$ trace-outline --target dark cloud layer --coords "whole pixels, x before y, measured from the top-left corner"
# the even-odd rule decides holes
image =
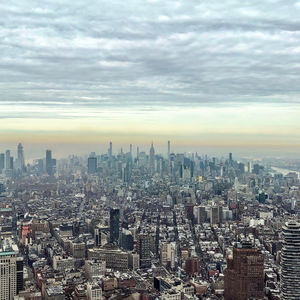
[[[157,109],[161,107],[177,106],[226,105],[257,103],[279,103],[299,105],[300,81],[300,2],[289,0],[242,1],[238,0],[182,1],[89,1],[85,0],[67,1],[21,1],[15,0],[0,4],[0,103],[3,107],[0,118],[16,116],[15,112],[7,113],[4,108],[8,105],[36,106],[42,109],[60,106],[90,107],[97,110],[132,106],[136,109]],[[30,117],[34,112],[25,112],[23,117]],[[40,116],[47,117],[47,111]]]

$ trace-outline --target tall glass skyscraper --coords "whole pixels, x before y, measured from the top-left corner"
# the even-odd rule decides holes
[[[5,166],[6,170],[12,169],[11,168],[11,157],[10,150],[6,150],[5,159]]]
[[[48,175],[52,176],[53,174],[53,166],[52,155],[52,151],[50,150],[46,150],[46,171]]]
[[[118,243],[119,241],[119,235],[120,217],[120,210],[118,209],[110,209],[110,243]]]
[[[18,169],[19,169],[23,170],[25,165],[24,154],[23,147],[21,143],[19,143],[18,146],[17,150],[18,156],[18,166],[17,164]]]
[[[293,300],[300,299],[300,224],[293,221],[290,221],[283,226],[283,235],[284,241],[282,250],[281,255],[281,268],[282,266],[281,275],[281,300]]]

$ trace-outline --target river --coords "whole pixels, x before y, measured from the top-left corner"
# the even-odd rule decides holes
[[[271,172],[272,174],[279,173],[283,174],[284,176],[291,172],[296,173],[297,173],[299,179],[300,175],[300,172],[298,171],[292,170],[281,168],[276,167],[272,167],[272,171],[273,170],[276,172]]]

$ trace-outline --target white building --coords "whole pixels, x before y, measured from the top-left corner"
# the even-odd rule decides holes
[[[18,248],[16,244],[14,244],[12,240],[8,238],[0,241],[0,300],[13,300],[15,295],[17,294],[17,260]]]
[[[101,285],[96,282],[90,283],[90,281],[87,285],[87,299],[90,300],[102,300],[102,290]]]

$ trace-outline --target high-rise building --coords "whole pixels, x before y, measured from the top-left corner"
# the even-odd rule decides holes
[[[192,276],[197,273],[198,275],[200,272],[200,265],[199,258],[197,257],[188,257],[185,263],[185,270],[188,275]]]
[[[0,171],[2,171],[5,167],[5,155],[6,154],[2,153],[0,155]]]
[[[150,247],[150,239],[149,235],[145,234],[139,234],[137,238],[137,253],[139,254],[140,258],[140,267],[143,268],[150,268],[151,266]]]
[[[211,225],[218,224],[219,222],[219,211],[217,206],[213,206],[215,207],[211,207],[210,212],[210,221]]]
[[[154,149],[153,142],[152,142],[150,150],[150,169],[153,173],[155,170],[155,151]]]
[[[281,300],[293,300],[300,299],[300,261],[300,224],[293,221],[290,221],[283,226],[283,236],[284,240],[281,255]]]
[[[118,243],[119,241],[119,236],[120,218],[120,210],[118,209],[110,209],[110,243]]]
[[[97,158],[95,157],[89,157],[88,160],[88,173],[91,174],[95,174],[97,171]]]
[[[17,161],[17,169],[22,170],[24,170],[25,165],[24,154],[23,147],[21,143],[18,144],[17,153],[18,154]]]
[[[110,159],[112,156],[112,142],[109,143],[109,148],[108,153]]]
[[[168,160],[170,156],[170,141],[168,141]]]
[[[10,170],[13,170],[14,168],[14,158],[12,157],[10,157]]]
[[[7,170],[11,169],[11,157],[10,150],[6,150],[5,157],[5,169]]]
[[[225,287],[224,292],[225,300],[238,300],[259,299],[264,299],[264,261],[263,254],[258,251],[258,249],[254,248],[250,242],[244,242],[242,243],[237,243],[233,249],[233,257],[229,257],[227,261],[227,267],[224,272],[225,278]]]
[[[52,151],[50,150],[46,150],[46,173],[51,176],[52,176],[54,172],[53,167]]]
[[[6,238],[7,239],[1,240],[0,249],[0,300],[13,300],[15,295],[21,290],[23,289],[23,258],[18,256],[18,248],[16,244],[10,239]]]
[[[207,220],[207,214],[206,207],[204,206],[198,206],[197,209],[197,222],[198,224],[202,224],[206,222]]]
[[[134,241],[132,233],[128,230],[124,229],[122,229],[121,242],[121,247],[125,250],[132,251],[133,249]]]

